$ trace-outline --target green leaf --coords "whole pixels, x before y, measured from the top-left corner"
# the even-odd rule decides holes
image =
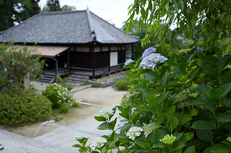
[[[155,143],[151,148],[152,149],[159,148],[163,148],[167,147],[167,145],[163,143],[159,142]]]
[[[105,117],[99,116],[94,116],[94,118],[98,121],[106,121]]]
[[[191,116],[195,116],[199,113],[198,112],[195,108],[191,109],[190,108],[189,115]]]
[[[231,122],[231,112],[228,112],[228,111],[218,116],[217,119],[218,122]]]
[[[221,144],[215,144],[213,147],[212,145],[211,152],[216,153],[230,153],[230,151],[225,145]]]
[[[100,124],[97,129],[102,130],[111,130],[111,129],[108,123],[104,122],[105,123]]]
[[[152,131],[161,127],[164,127],[159,124],[155,123],[151,123],[149,124],[144,127],[144,131],[147,132],[147,133]]]
[[[178,119],[174,116],[172,116],[169,121],[167,125],[168,130],[172,131],[171,132],[177,127],[178,123]]]
[[[196,130],[196,134],[198,138],[204,141],[213,142],[213,134],[211,130],[209,129],[205,129],[207,130]]]
[[[231,107],[231,99],[227,99],[223,102],[225,106],[230,107]]]
[[[80,148],[82,147],[82,146],[78,144],[76,144],[71,147]]]
[[[133,116],[132,121],[133,125],[136,125],[136,123],[140,116],[140,113],[138,112]]]
[[[183,135],[179,140],[174,142],[172,146],[173,151],[180,150],[184,148],[184,146],[186,146],[187,137]]]
[[[163,77],[161,83],[161,85],[165,88],[166,87],[170,77],[170,75],[169,71],[166,71],[166,72]]]
[[[171,69],[172,71],[178,74],[183,74],[178,67],[172,66]]]
[[[195,145],[191,146],[185,149],[186,150],[182,153],[196,153],[196,150],[194,146]]]
[[[135,140],[135,142],[134,140],[135,144],[142,148],[142,149],[147,150],[146,145],[145,147],[145,142],[147,141],[141,140]]]
[[[187,138],[187,141],[189,141],[194,137],[194,133],[192,132],[188,132],[184,134]]]
[[[183,125],[193,119],[192,118],[189,114],[183,114],[181,122],[182,127]]]
[[[197,120],[199,121],[195,121],[192,125],[191,128],[202,130],[207,129],[213,129],[213,128],[210,123],[206,122],[208,121],[201,120]]]

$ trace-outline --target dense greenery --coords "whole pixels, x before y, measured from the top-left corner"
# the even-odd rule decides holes
[[[20,23],[25,20],[39,13],[40,12],[40,8],[38,4],[40,0],[1,0],[0,3],[0,31],[6,30],[7,29],[15,25],[15,23]]]
[[[127,79],[119,79],[121,80],[117,80],[115,84],[116,89],[119,90],[128,90],[129,86],[131,82]]]
[[[59,0],[47,0],[47,1],[46,5],[43,9],[44,12],[53,11],[74,11],[76,10],[75,6],[71,6],[65,5],[61,7],[60,4]]]
[[[0,72],[3,75],[0,79],[0,86],[2,91],[6,89],[6,87],[10,88],[11,87],[16,87],[23,86],[23,81],[26,74],[29,73],[31,78],[35,78],[42,73],[42,69],[44,65],[44,61],[39,59],[42,56],[37,54],[37,48],[35,45],[33,50],[26,47],[12,46],[12,42],[9,41],[7,46],[4,44],[0,45],[0,55],[2,56],[2,60],[0,60],[0,64],[2,65],[2,68]]]
[[[52,110],[51,107],[51,102],[45,97],[32,90],[27,90],[20,88],[16,88],[8,90],[7,91],[1,94],[0,104],[0,124],[13,124],[29,122],[34,122],[47,119],[50,115]]]
[[[69,92],[70,91],[75,87],[75,85],[67,83],[67,79],[69,79],[67,77],[62,79],[61,77],[57,75],[56,77],[57,79],[57,83],[58,83],[65,88],[67,88]]]

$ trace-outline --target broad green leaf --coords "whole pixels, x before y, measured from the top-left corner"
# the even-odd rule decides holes
[[[105,117],[99,116],[94,116],[94,118],[98,121],[106,121]]]
[[[82,146],[78,144],[76,144],[71,147],[80,148],[82,147]]]
[[[111,130],[111,129],[108,123],[104,122],[105,123],[100,124],[97,129],[102,130]]]
[[[211,124],[206,121],[202,120],[198,120],[196,121],[192,124],[191,128],[202,130],[207,129],[213,129],[211,125]]]
[[[117,134],[116,133],[115,138],[125,139],[126,138],[125,134]]]
[[[195,108],[191,109],[190,108],[189,115],[191,116],[195,116],[199,113],[198,112]]]
[[[191,146],[185,149],[186,150],[182,153],[196,153],[196,150],[194,146],[195,145]]]
[[[178,119],[174,116],[172,116],[169,121],[167,125],[167,127],[171,132],[177,127],[178,123]]]
[[[178,74],[183,74],[178,67],[172,66],[171,69],[172,71]]]
[[[230,153],[230,150],[223,144],[215,144],[213,147],[212,145],[211,152],[216,153]]]
[[[152,131],[161,127],[164,127],[159,124],[155,123],[151,123],[149,124],[144,127],[144,131],[147,132],[147,133]]]
[[[152,149],[159,148],[163,148],[167,147],[167,145],[163,143],[159,142],[155,143],[151,148]]]
[[[185,145],[186,147],[187,137],[183,135],[179,140],[174,142],[172,146],[173,151],[180,150],[184,148]]]
[[[147,141],[143,140],[138,140],[140,139],[134,141],[136,145],[137,145],[142,148],[142,149],[147,150],[146,145],[145,147],[145,142]]]
[[[204,141],[213,142],[213,134],[211,130],[209,129],[205,129],[207,130],[196,130],[196,134],[198,138]]]
[[[208,85],[199,85],[198,88],[199,91],[208,96],[211,96],[212,87]]]
[[[187,138],[187,141],[189,141],[194,137],[194,133],[192,132],[188,132],[184,134]]]
[[[136,123],[140,116],[140,113],[138,112],[132,117],[132,121],[133,125],[136,125]]]
[[[218,122],[231,122],[231,112],[228,112],[228,111],[218,116],[217,119]]]
[[[189,114],[183,114],[181,122],[182,127],[183,125],[193,119],[192,118]]]
[[[231,99],[227,99],[224,101],[224,105],[228,107],[231,107]]]
[[[231,88],[231,83],[227,83],[223,85],[217,89],[216,88],[215,94],[219,101],[220,100],[223,98],[230,92]]]
[[[167,126],[171,118],[175,113],[176,108],[174,107],[176,106],[172,106],[170,107],[166,110],[166,114],[164,120],[164,124]]]
[[[167,86],[169,78],[170,78],[170,74],[169,71],[166,71],[166,72],[163,77],[161,83],[161,85],[165,88]]]

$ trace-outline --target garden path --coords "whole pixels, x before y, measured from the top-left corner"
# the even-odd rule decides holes
[[[60,125],[58,129],[40,136],[34,138],[30,138],[0,129],[0,144],[4,145],[4,149],[0,151],[0,153],[63,153],[78,152],[76,148],[72,148],[72,144],[76,144],[76,141],[72,141],[74,137],[77,133],[81,133],[89,137],[90,137],[88,143],[94,140],[102,135],[111,133],[107,131],[98,130],[97,128],[100,123],[95,120],[94,115],[80,121],[69,126],[64,126]],[[121,99],[126,92],[127,91],[117,91],[111,87],[106,88],[87,88],[73,93],[73,97],[83,100],[82,104],[86,104],[95,106],[103,108],[111,108],[120,103]],[[53,122],[48,124],[54,124]],[[38,87],[41,88],[41,86]]]

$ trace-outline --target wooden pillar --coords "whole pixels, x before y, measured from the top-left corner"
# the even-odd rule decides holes
[[[54,57],[53,56],[53,61],[54,59],[56,63],[55,76],[59,75],[58,74],[58,60]]]
[[[67,54],[67,58],[68,70],[68,77],[70,74],[70,49],[69,48]]]
[[[123,69],[123,57],[122,44],[120,47],[120,52],[121,56],[120,54],[121,62],[121,72]]]
[[[109,61],[108,59],[109,63],[109,66],[108,71],[110,76],[110,61],[111,49],[109,45],[108,50],[108,57]]]
[[[93,49],[91,49],[92,53],[92,65],[93,75],[93,79],[95,79],[95,54],[94,49],[94,45],[93,43],[91,48]]]

